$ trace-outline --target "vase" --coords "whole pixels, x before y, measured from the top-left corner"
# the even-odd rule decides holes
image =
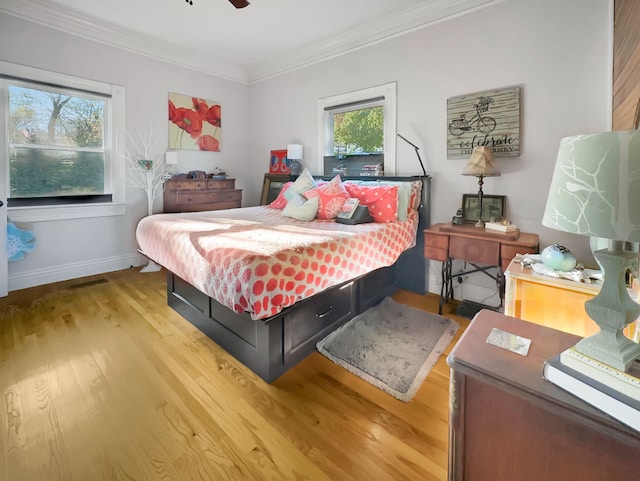
[[[546,266],[557,271],[567,272],[572,270],[576,265],[577,262],[575,257],[568,248],[560,244],[553,244],[542,250],[541,257],[542,263]]]

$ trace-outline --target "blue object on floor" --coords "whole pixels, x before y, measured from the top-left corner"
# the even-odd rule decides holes
[[[24,254],[32,251],[35,247],[35,235],[30,231],[18,228],[15,224],[9,221],[7,224],[7,256],[9,261],[16,261],[24,258]]]

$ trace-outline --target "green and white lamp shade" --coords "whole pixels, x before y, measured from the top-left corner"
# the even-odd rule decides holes
[[[561,140],[546,207],[542,222],[545,226],[566,232],[623,241],[640,241],[640,130],[618,131],[568,137]]]
[[[568,137],[561,140],[558,155],[542,222],[545,226],[566,232],[610,239],[608,248],[595,251],[594,255],[603,272],[604,280],[598,295],[585,304],[586,311],[601,329],[598,333],[582,340],[576,345],[576,350],[618,369],[627,370],[636,358],[640,357],[640,346],[623,335],[624,327],[640,317],[640,306],[629,297],[625,282],[625,273],[638,258],[638,254],[623,250],[624,241],[640,242],[640,130],[626,131],[616,131]]]

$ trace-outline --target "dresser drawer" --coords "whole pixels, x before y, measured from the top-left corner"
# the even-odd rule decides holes
[[[226,189],[235,189],[235,179],[208,179],[207,182],[207,190]]]
[[[203,191],[207,189],[207,180],[186,180],[184,181],[179,181],[168,184],[170,190],[184,191],[191,190],[201,190]]]
[[[200,204],[204,204],[214,202],[229,202],[241,200],[241,190],[222,190],[218,191],[213,191],[199,192],[195,191],[185,192],[177,192],[177,205]]]

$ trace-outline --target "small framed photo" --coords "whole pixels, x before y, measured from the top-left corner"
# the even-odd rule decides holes
[[[506,206],[506,196],[498,195],[483,195],[482,202],[482,212],[481,219],[486,222],[489,222],[491,218],[500,218],[504,217]],[[479,207],[479,198],[478,194],[463,194],[463,199],[462,208],[463,212],[462,216],[465,223],[474,223],[478,221],[480,217]]]

